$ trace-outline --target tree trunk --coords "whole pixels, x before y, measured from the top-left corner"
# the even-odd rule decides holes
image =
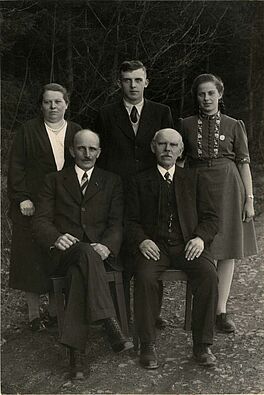
[[[249,113],[248,122],[248,126],[247,131],[249,140],[251,140],[253,135],[253,109],[254,105],[253,98],[254,84],[252,76],[253,74],[253,59],[255,46],[254,45],[254,27],[252,24],[251,29],[251,44],[249,50],[249,60],[248,81],[248,109]]]
[[[181,119],[183,116],[184,107],[185,91],[185,84],[186,74],[185,67],[184,65],[182,69],[181,82],[181,94],[180,107],[180,111],[179,115]]]
[[[68,73],[67,74],[68,88],[70,92],[73,90],[73,82],[74,78],[73,71],[73,65],[72,46],[72,13],[70,9],[68,15],[69,15],[67,27],[67,69]]]

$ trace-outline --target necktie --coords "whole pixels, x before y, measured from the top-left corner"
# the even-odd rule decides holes
[[[137,123],[138,120],[137,115],[137,113],[138,115],[137,110],[135,106],[133,106],[130,114],[130,118],[133,123]]]
[[[172,181],[170,177],[170,173],[168,172],[166,172],[164,176],[164,178],[167,184],[168,192],[168,215],[169,213],[168,222],[168,232],[169,234],[172,232],[173,220],[173,216],[171,204],[171,195],[172,191],[171,191],[170,187],[172,183]]]
[[[83,176],[82,177],[80,187],[82,194],[84,194],[87,186],[88,184],[88,177],[87,172],[84,172]]]
[[[172,182],[172,180],[170,178],[170,173],[168,172],[166,172],[164,176],[165,179],[169,186]]]

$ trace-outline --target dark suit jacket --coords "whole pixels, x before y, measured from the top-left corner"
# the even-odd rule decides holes
[[[8,192],[11,203],[10,214],[13,221],[20,223],[28,222],[28,217],[22,216],[19,207],[19,203],[25,200],[29,199],[35,203],[38,192],[44,180],[46,174],[53,172],[57,170],[56,165],[48,135],[45,128],[43,119],[40,117],[25,122],[22,126],[17,129],[14,140],[11,153],[10,160],[8,178]],[[73,159],[70,154],[69,147],[76,132],[81,129],[81,126],[68,120],[65,138],[65,161],[64,168],[73,163]]]
[[[185,243],[195,236],[201,237],[205,243],[208,248],[218,230],[218,218],[215,211],[208,192],[206,186],[200,184],[196,174],[192,170],[176,167],[174,178],[175,193],[180,224]],[[136,253],[141,242],[146,239],[151,239],[154,241],[158,241],[157,237],[160,201],[160,182],[161,176],[156,166],[136,176],[132,181],[130,186],[125,218],[125,233],[126,239],[132,252]]]
[[[95,128],[101,139],[102,151],[98,163],[99,166],[120,175],[126,182],[127,176],[134,175],[155,165],[155,158],[150,148],[151,141],[156,131],[163,128],[169,128],[173,127],[173,121],[169,107],[149,100],[145,100],[142,110],[138,130],[135,136],[127,111],[122,100],[116,103],[108,105],[100,109],[96,122]]]
[[[38,243],[47,251],[53,246],[58,237],[63,234],[68,233],[76,237],[81,241],[88,239],[89,242],[97,242],[107,246],[110,250],[113,256],[117,257],[120,247],[122,239],[123,205],[123,201],[122,184],[120,178],[116,175],[95,167],[84,196],[81,193],[77,176],[73,166],[59,172],[53,173],[47,176],[37,202],[36,214],[33,218],[33,233]],[[54,272],[58,263],[55,258],[51,264],[50,273]],[[110,262],[113,267],[117,268],[117,262]]]

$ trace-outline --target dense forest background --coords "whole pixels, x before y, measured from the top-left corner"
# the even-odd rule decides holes
[[[43,1],[1,1],[2,17],[2,165],[5,174],[8,153],[14,130],[16,126],[37,114],[39,110],[38,95],[41,86],[51,81],[65,85],[72,93],[70,110],[68,115],[84,127],[91,125],[100,106],[116,99],[118,92],[116,81],[118,65],[125,59],[140,59],[146,64],[151,83],[145,93],[148,98],[170,105],[175,120],[179,117],[192,114],[192,105],[190,91],[191,82],[196,75],[203,72],[212,72],[221,76],[225,84],[225,102],[229,115],[245,120],[254,161],[263,161],[264,131],[264,53],[263,49],[264,35],[264,2],[260,1],[101,1],[76,0]]]
[[[251,157],[255,163],[264,163],[264,53],[263,49],[264,35],[264,1],[134,1],[112,0],[108,1],[70,0],[35,0],[1,1],[2,106],[1,156],[2,160],[2,214],[3,242],[9,246],[11,227],[7,214],[8,204],[6,197],[6,178],[9,153],[16,126],[39,114],[40,106],[38,100],[40,88],[48,82],[57,82],[65,86],[72,93],[68,117],[86,127],[91,127],[99,107],[118,98],[117,71],[122,60],[139,59],[147,66],[150,83],[145,95],[153,100],[168,104],[171,108],[174,120],[192,114],[192,102],[190,92],[191,83],[199,73],[211,72],[221,76],[225,84],[225,102],[228,114],[244,120],[247,128]]]

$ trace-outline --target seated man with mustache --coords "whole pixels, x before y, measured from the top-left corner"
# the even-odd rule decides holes
[[[128,192],[129,196],[125,218],[125,231],[130,250],[134,256],[135,266],[135,314],[137,327],[141,345],[140,352],[140,364],[147,369],[155,369],[159,367],[155,343],[156,339],[155,322],[159,309],[159,290],[158,281],[162,272],[171,267],[185,272],[191,285],[194,299],[193,305],[192,322],[193,354],[196,361],[200,364],[206,366],[212,366],[216,364],[216,359],[209,347],[213,342],[213,334],[218,294],[216,269],[208,248],[218,230],[218,219],[210,198],[204,185],[197,183],[191,169],[186,169],[176,166],[176,160],[182,155],[183,145],[181,136],[175,129],[163,129],[156,132],[151,144],[151,149],[156,156],[157,164],[154,168],[141,173],[134,177]]]
[[[116,260],[121,244],[122,238],[123,204],[122,184],[119,176],[96,167],[95,163],[101,152],[99,136],[91,130],[81,130],[75,134],[70,151],[75,161],[75,165],[59,172],[50,174],[46,179],[43,189],[40,194],[33,223],[33,229],[37,241],[44,249],[50,253],[50,260],[46,263],[50,265],[50,273],[69,277],[69,291],[62,334],[60,341],[70,349],[70,366],[71,374],[74,379],[83,379],[84,354],[87,337],[87,325],[99,320],[103,322],[113,351],[118,352],[126,351],[134,346],[125,338],[116,319],[116,315],[106,275],[105,262],[111,265],[112,269],[119,270]]]

